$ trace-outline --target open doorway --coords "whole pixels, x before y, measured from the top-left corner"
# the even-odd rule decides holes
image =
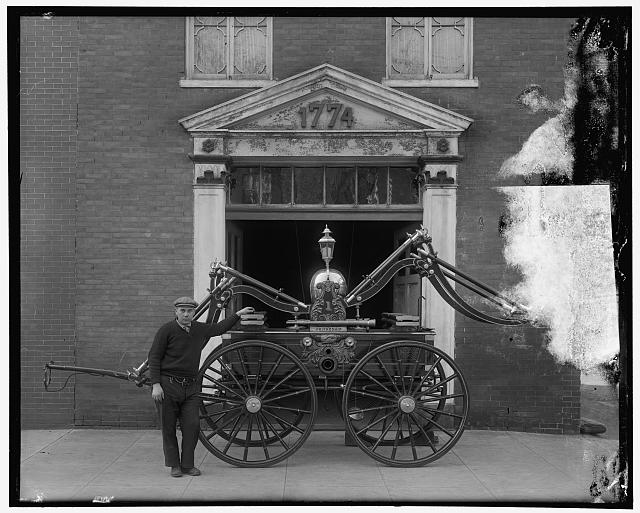
[[[394,250],[398,232],[411,229],[405,222],[391,221],[312,221],[306,220],[294,221],[227,221],[228,227],[242,239],[242,253],[235,264],[242,272],[307,303],[311,302],[309,284],[314,273],[325,266],[320,254],[318,243],[325,225],[329,226],[336,243],[331,267],[341,271],[347,281],[347,286],[350,291],[363,279],[363,275],[370,273]],[[382,312],[394,311],[393,287],[391,283],[362,305],[360,315],[364,318],[374,318],[379,321]],[[259,310],[267,310],[267,324],[274,328],[285,326],[286,320],[292,318],[289,314],[272,309],[250,296],[243,296],[242,301],[243,306],[252,306]],[[355,317],[355,309],[349,309],[348,317]]]

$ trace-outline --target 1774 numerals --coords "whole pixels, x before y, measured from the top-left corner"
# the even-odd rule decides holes
[[[322,112],[325,110],[330,119],[327,125],[328,128],[334,128],[339,119],[347,128],[351,128],[353,121],[352,107],[345,107],[340,103],[332,103],[310,102],[307,107],[301,107],[298,111],[301,118],[301,128],[307,128],[307,123],[310,119],[310,128],[316,128]]]

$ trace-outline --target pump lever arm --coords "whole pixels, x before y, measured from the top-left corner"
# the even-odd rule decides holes
[[[510,300],[495,290],[463,273],[453,266],[438,258],[429,246],[430,253],[421,248],[416,248],[417,254],[411,253],[417,260],[417,269],[422,276],[427,278],[431,284],[442,298],[457,311],[470,318],[478,321],[493,324],[512,326],[524,324],[528,321],[522,318],[512,317],[497,317],[483,312],[470,305],[466,300],[459,295],[448,280],[449,279],[456,282],[507,311],[509,315],[525,313],[526,307]],[[452,272],[444,271],[441,267],[449,268]]]
[[[242,285],[233,285],[229,290],[233,293],[243,293],[251,295],[268,305],[280,310],[296,314],[297,315],[308,312],[310,306],[303,302],[252,277],[244,274],[229,266],[217,262],[212,267],[210,274],[212,276],[219,275],[230,276],[238,279],[242,281]]]
[[[529,311],[528,307],[512,300],[489,286],[475,279],[459,270],[454,266],[439,258],[431,248],[429,252],[422,248],[417,248],[417,252],[422,258],[426,260],[427,265],[432,266],[435,271],[436,267],[441,273],[472,291],[493,302],[511,313],[525,313]],[[441,266],[451,271],[449,272],[442,270]]]
[[[394,261],[409,248],[421,243],[430,243],[431,238],[423,227],[408,235],[407,240],[392,252],[383,262],[379,264],[377,268],[369,274],[351,291],[346,299],[347,306],[363,302],[357,300],[357,295],[363,296],[363,292],[375,285],[381,276],[385,276],[391,266],[394,265]],[[370,297],[374,294],[371,294],[367,297]]]

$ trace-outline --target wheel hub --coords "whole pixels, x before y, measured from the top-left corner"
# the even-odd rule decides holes
[[[258,412],[261,408],[261,399],[256,396],[251,396],[246,399],[245,404],[246,408],[249,412],[253,414]]]
[[[416,406],[416,402],[414,398],[410,396],[402,396],[399,401],[399,408],[405,413],[410,413],[414,411]]]

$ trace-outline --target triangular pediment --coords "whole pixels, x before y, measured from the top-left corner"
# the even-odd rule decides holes
[[[331,65],[324,64],[271,85],[178,120],[189,133],[202,133],[226,130],[252,130],[277,132],[303,130],[329,130],[374,131],[387,130],[408,131],[421,130],[457,133],[466,130],[473,120],[467,117]]]

